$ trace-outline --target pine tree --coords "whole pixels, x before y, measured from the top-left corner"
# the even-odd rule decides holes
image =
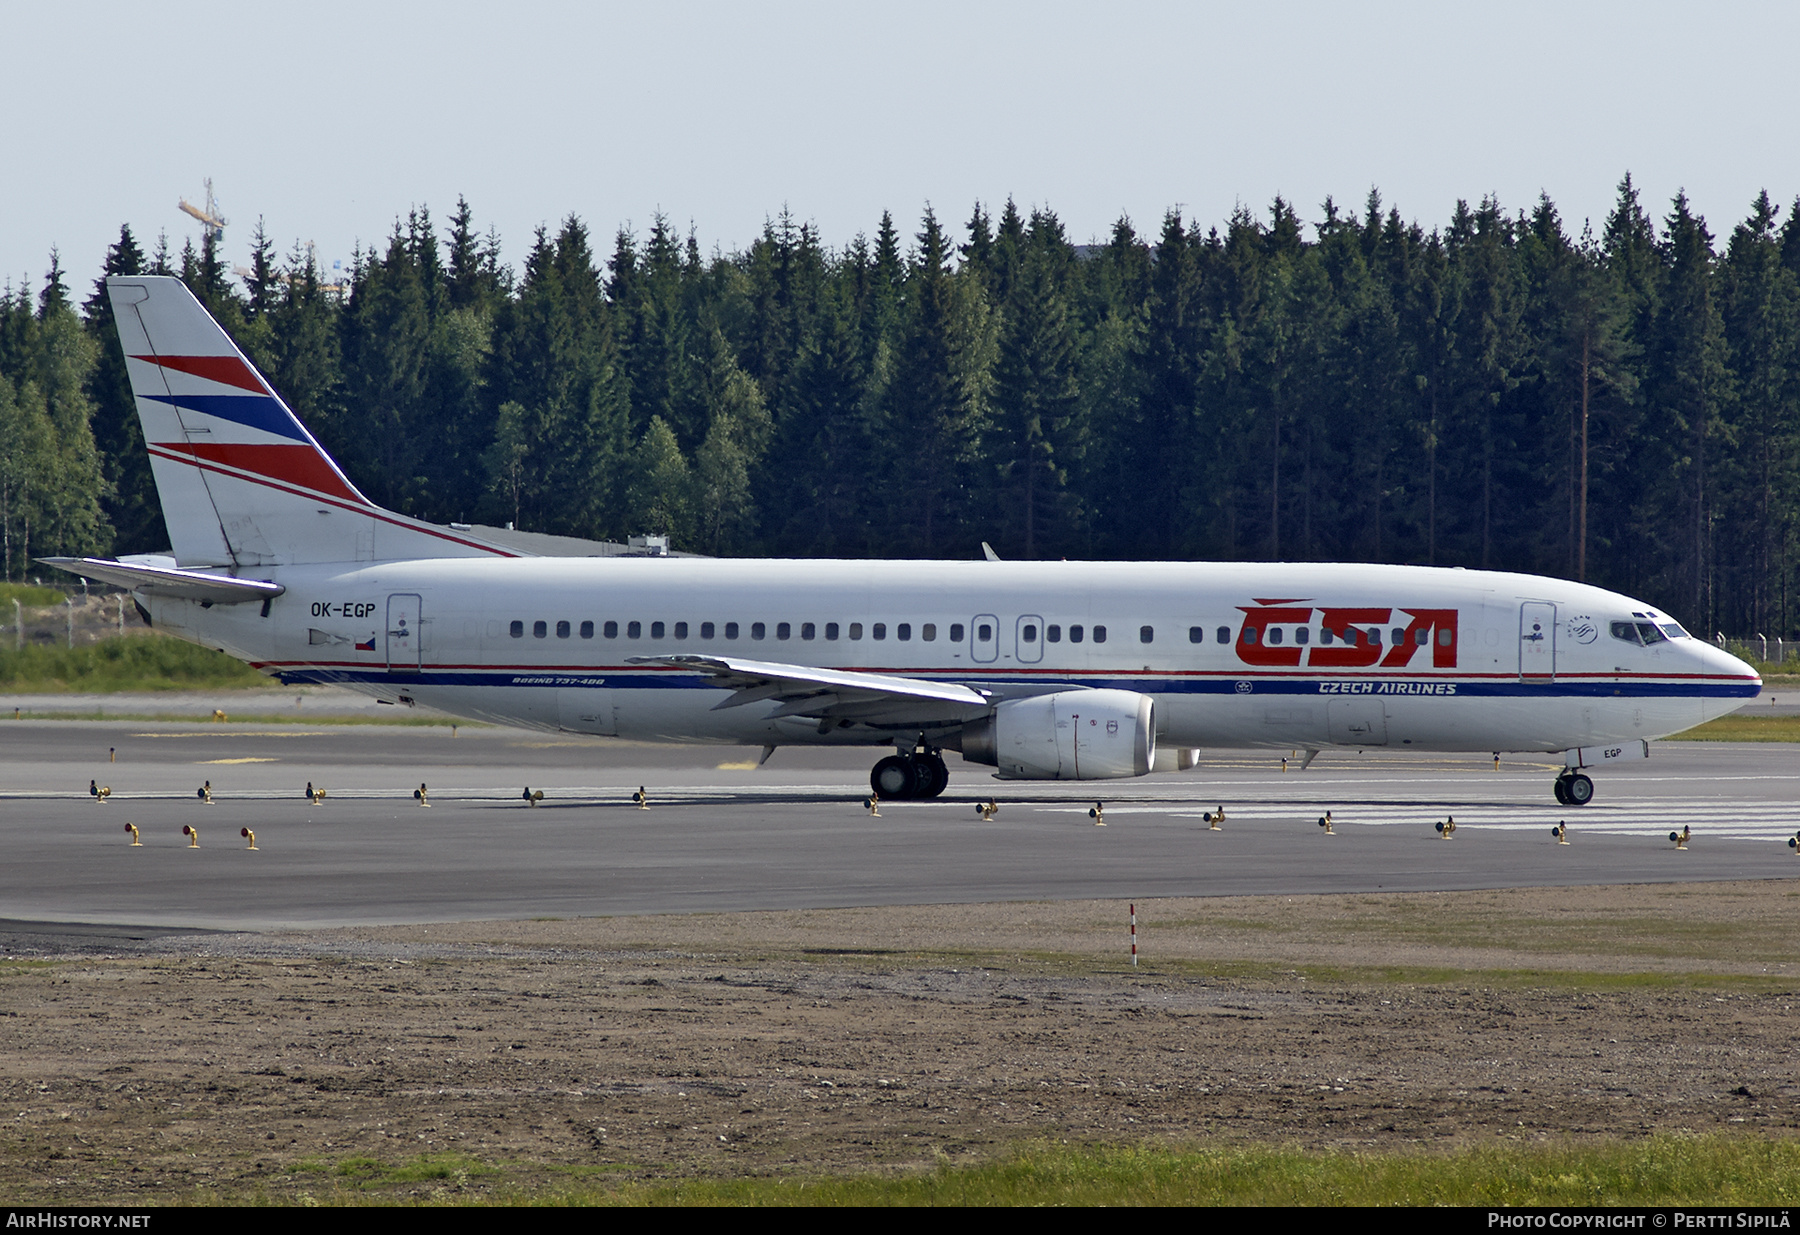
[[[935,556],[961,524],[985,416],[992,342],[988,311],[978,285],[957,279],[948,268],[948,242],[932,211],[927,208],[907,279],[904,330],[895,353],[894,379],[887,393],[886,437],[895,457],[887,479],[898,539],[918,553]]]
[[[1007,556],[1038,557],[1046,550],[1065,551],[1077,541],[1079,505],[1069,486],[1071,465],[1080,463],[1087,444],[1078,380],[1079,336],[1070,305],[1072,254],[1059,222],[1048,212],[1034,212],[1030,231],[1007,302],[1000,306],[1003,321],[994,378],[991,430],[985,448],[999,471],[998,504],[1003,515]]]
[[[1732,583],[1728,622],[1734,629],[1759,631],[1792,629],[1784,598],[1800,510],[1800,277],[1784,266],[1775,221],[1779,210],[1764,191],[1753,203],[1750,217],[1734,229],[1720,270],[1719,303],[1736,398],[1732,429],[1734,489],[1720,504],[1735,531],[1735,551],[1724,565]]]
[[[1666,222],[1661,251],[1665,273],[1649,344],[1646,434],[1659,445],[1669,479],[1644,494],[1664,496],[1667,509],[1680,512],[1681,524],[1662,523],[1655,530],[1677,554],[1665,584],[1680,597],[1686,620],[1703,629],[1715,629],[1718,616],[1712,536],[1716,511],[1713,475],[1724,413],[1731,397],[1722,322],[1714,289],[1716,258],[1705,222],[1691,212],[1685,194],[1678,194]]]

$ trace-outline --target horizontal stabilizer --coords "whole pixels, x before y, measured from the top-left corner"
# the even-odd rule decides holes
[[[76,575],[94,579],[148,594],[219,604],[229,604],[266,600],[280,595],[287,589],[271,581],[238,578],[205,572],[141,564],[130,564],[106,559],[55,557],[36,560]]]

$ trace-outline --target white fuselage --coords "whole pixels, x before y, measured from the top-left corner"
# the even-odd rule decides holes
[[[240,657],[288,681],[335,682],[379,697],[500,723],[647,740],[765,745],[890,743],[913,736],[865,724],[828,726],[766,706],[715,707],[731,693],[702,675],[631,659],[687,652],[974,685],[1000,699],[1058,686],[1136,691],[1154,697],[1158,743],[1179,747],[1384,747],[1437,751],[1554,751],[1666,736],[1739,708],[1761,688],[1755,670],[1632,600],[1591,586],[1515,574],[1381,565],[735,560],[683,558],[459,558],[274,567],[265,574],[287,590],[266,607],[146,598],[156,625]],[[1621,623],[1677,632],[1674,637],[1620,636]]]

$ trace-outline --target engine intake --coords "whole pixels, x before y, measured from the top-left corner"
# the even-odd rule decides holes
[[[1153,698],[1145,694],[1119,690],[1073,690],[1003,703],[990,715],[964,725],[961,736],[962,759],[996,767],[1002,779],[1089,780],[1144,776],[1152,770],[1156,757]]]

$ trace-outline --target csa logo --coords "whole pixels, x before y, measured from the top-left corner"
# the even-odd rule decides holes
[[[1299,667],[1303,661],[1308,667],[1401,669],[1411,666],[1418,653],[1429,645],[1432,668],[1457,667],[1457,610],[1449,609],[1358,607],[1315,607],[1306,599],[1257,598],[1253,606],[1238,606],[1245,615],[1235,646],[1240,661],[1260,667]],[[1296,640],[1291,627],[1312,628],[1316,611],[1321,632],[1318,644],[1307,646]],[[1247,684],[1239,683],[1239,692],[1246,691]]]

